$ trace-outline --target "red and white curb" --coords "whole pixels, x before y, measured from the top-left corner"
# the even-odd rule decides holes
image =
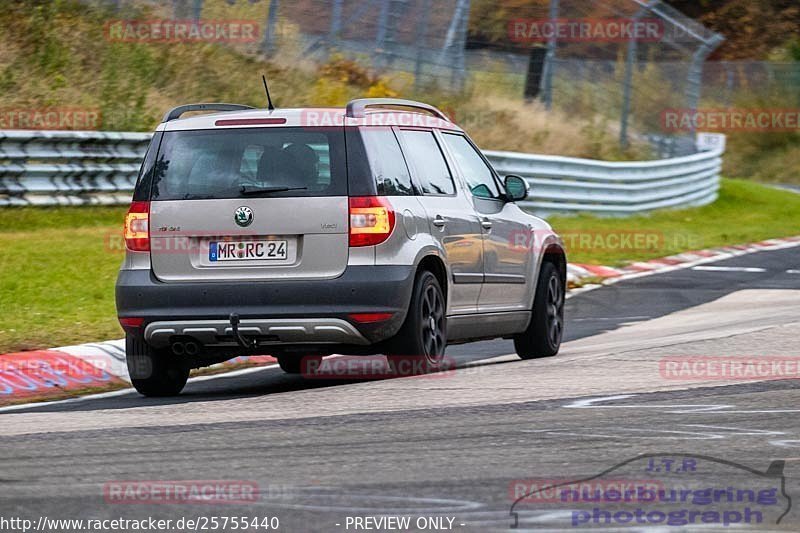
[[[800,236],[781,239],[771,239],[748,245],[736,245],[704,250],[689,252],[643,262],[635,262],[627,266],[619,268],[604,266],[580,264],[569,264],[568,269],[568,283],[579,284],[587,280],[601,279],[605,283],[613,283],[618,281],[689,268],[700,265],[760,252],[777,250],[796,247],[800,247]]]
[[[40,399],[88,390],[98,390],[122,387],[126,385],[125,380],[106,369],[105,353],[100,359],[88,350],[82,350],[83,355],[74,355],[58,350],[40,350],[4,355],[0,357],[0,404],[27,399]]]
[[[77,393],[88,390],[104,390],[130,387],[130,378],[127,367],[124,340],[112,341],[0,355],[0,405],[19,401],[27,398],[39,400],[63,396],[67,393]],[[252,357],[238,357],[230,361],[208,367],[211,370],[223,370],[235,368],[237,364],[247,363],[262,366],[274,364],[278,361],[271,356],[254,356]]]

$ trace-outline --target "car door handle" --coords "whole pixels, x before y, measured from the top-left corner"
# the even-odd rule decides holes
[[[493,227],[493,225],[492,221],[487,218],[483,218],[481,222],[481,225],[484,229],[489,230]]]
[[[444,218],[440,216],[436,216],[436,218],[432,221],[433,225],[437,227],[442,228],[446,226],[446,221]]]

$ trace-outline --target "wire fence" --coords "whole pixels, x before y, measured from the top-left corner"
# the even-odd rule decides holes
[[[293,55],[295,59],[324,62],[334,53],[355,59],[378,71],[400,71],[412,74],[419,86],[434,83],[455,90],[463,90],[468,75],[466,43],[472,0],[171,0],[171,15],[175,20],[200,19],[210,12],[218,13],[220,9],[208,9],[224,3],[232,7],[227,13],[235,13],[235,7],[245,3],[260,7],[260,51],[268,55]],[[165,3],[155,0],[83,0],[89,3],[109,3],[117,8],[146,6],[163,11]]]
[[[676,130],[665,127],[665,111],[741,105],[747,98],[796,106],[800,100],[800,64],[796,63],[736,62],[708,62],[708,58],[724,38],[659,0],[532,0],[521,2],[486,0],[172,0],[169,5],[153,0],[84,0],[90,3],[111,2],[118,8],[148,6],[182,20],[241,12],[245,3],[259,18],[260,31],[256,51],[268,57],[324,64],[335,54],[352,59],[380,74],[406,73],[419,95],[433,89],[459,93],[491,90],[517,101],[542,101],[545,106],[593,121],[601,118],[625,148],[631,143],[651,142],[658,157],[673,157],[695,153],[695,127]]]
[[[671,108],[697,109],[701,98],[704,63],[723,38],[659,0],[545,0],[511,3],[465,0],[264,0],[267,12],[261,50],[270,54],[281,48],[281,26],[291,26],[302,44],[295,50],[299,58],[323,62],[334,52],[360,61],[380,72],[400,71],[412,74],[417,92],[429,87],[458,92],[483,89],[487,85],[520,99],[539,99],[547,106],[591,118],[600,117],[618,126],[619,142],[625,148],[633,139],[653,141],[663,158],[694,153],[693,131],[677,134],[664,132],[658,118],[660,111]],[[198,0],[192,3],[197,10],[204,3]]]

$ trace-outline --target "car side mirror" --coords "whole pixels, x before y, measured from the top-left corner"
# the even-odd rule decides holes
[[[509,201],[515,202],[525,200],[529,194],[529,187],[527,182],[522,177],[514,175],[509,175],[505,177],[505,182],[506,195]]]

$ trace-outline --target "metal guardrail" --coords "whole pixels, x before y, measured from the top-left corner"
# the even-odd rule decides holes
[[[539,214],[588,212],[615,216],[639,213],[664,208],[710,204],[717,198],[722,162],[722,151],[707,152],[685,157],[656,161],[615,163],[562,157],[488,151],[486,155],[501,175],[515,174],[525,177],[532,187],[531,199],[522,205]],[[49,205],[123,204],[129,201],[142,158],[150,138],[151,133],[20,131],[0,131],[0,206]]]
[[[531,187],[531,199],[522,203],[523,207],[541,215],[556,213],[589,213],[613,216],[631,215],[659,209],[705,205],[714,202],[718,196],[723,151],[717,150],[671,159],[642,162],[608,162],[553,156],[530,155],[518,153],[487,151],[486,155],[500,175],[516,174],[526,178]]]
[[[0,131],[0,206],[43,205],[123,204],[129,202],[142,159],[152,135],[147,133],[89,132],[57,131]]]

